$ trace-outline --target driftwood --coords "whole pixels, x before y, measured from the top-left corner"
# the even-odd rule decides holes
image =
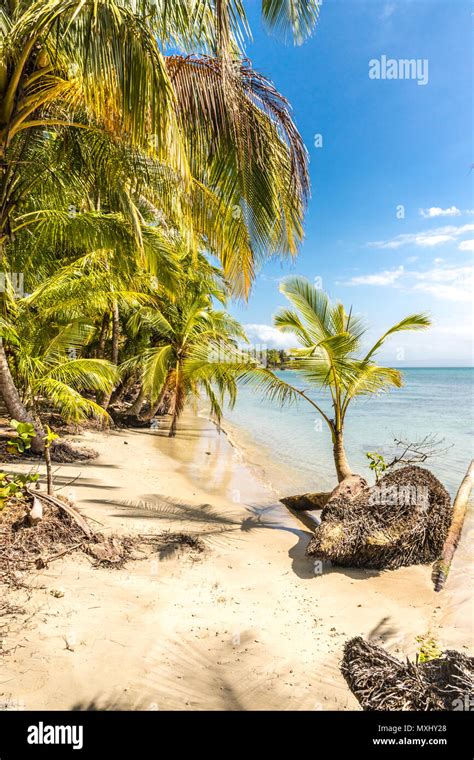
[[[88,539],[93,540],[96,538],[96,534],[90,527],[86,521],[77,510],[55,497],[44,493],[38,490],[33,491],[27,486],[27,491],[34,499],[37,498],[48,504],[56,507],[66,512],[81,529]]]
[[[321,514],[321,522],[307,548],[307,555],[319,560],[328,561],[340,566],[383,569],[431,562],[439,556],[451,522],[452,510],[449,494],[439,481],[426,469],[410,466],[389,473],[374,486],[360,488],[361,483],[339,484],[338,490],[327,503]]]
[[[434,563],[432,577],[435,592],[441,591],[446,581],[456,549],[460,540],[468,504],[471,492],[474,485],[474,460],[471,462],[467,472],[459,488],[454,502],[452,520],[443,548],[441,557]]]
[[[421,663],[402,662],[379,647],[356,637],[346,642],[341,667],[341,671],[351,691],[365,711],[438,710],[447,711],[468,710],[472,704],[474,688],[474,659],[453,650],[445,651],[441,657]]]

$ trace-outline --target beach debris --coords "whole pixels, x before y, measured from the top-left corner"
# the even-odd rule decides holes
[[[38,568],[45,567],[51,559],[49,555],[62,552],[67,549],[71,549],[84,541],[84,534],[82,530],[67,512],[47,502],[43,502],[43,519],[34,525],[29,522],[29,504],[24,502],[18,502],[10,505],[0,513],[0,576],[4,584],[18,585],[23,583],[22,576],[36,566]]]
[[[35,562],[35,567],[38,569],[42,569],[48,566],[51,562],[64,556],[68,553],[75,550],[83,545],[84,541],[81,541],[66,548],[61,551],[49,556],[45,557],[39,557]]]
[[[51,450],[51,456],[52,462],[60,464],[89,461],[96,458],[99,454],[94,450],[85,446],[74,446],[68,441],[63,440],[53,443]],[[8,443],[7,436],[0,434],[0,458],[3,463],[17,463],[19,455],[18,451],[14,451]],[[29,448],[22,454],[22,459],[36,462],[43,456],[33,453]]]
[[[78,511],[65,501],[51,495],[37,490],[33,493],[28,486],[26,490],[33,498],[33,500],[41,500],[46,503],[56,507],[61,510],[65,511],[69,516],[78,526],[89,539],[94,539],[96,534],[95,533]]]
[[[451,711],[472,709],[474,702],[474,659],[454,650],[447,650],[439,657],[416,663],[408,661],[402,662],[377,645],[367,642],[361,637],[356,637],[346,642],[341,665],[341,671],[351,691],[365,711],[387,710],[392,711],[417,710],[421,711],[434,710]]]
[[[9,654],[17,648],[16,645],[8,650],[5,645],[7,636],[10,631],[10,623],[19,616],[23,616],[25,613],[25,609],[17,604],[12,605],[9,601],[2,599],[4,600],[0,600],[0,656],[4,656]]]
[[[31,525],[35,525],[43,519],[43,510],[41,501],[35,496],[33,498],[33,505],[28,514],[28,520]]]
[[[86,519],[68,501],[25,487],[23,499],[9,503],[8,507],[0,511],[0,577],[3,583],[14,586],[25,585],[26,576],[34,568],[43,569],[53,561],[79,550],[91,557],[95,567],[121,568],[127,561],[141,558],[157,549],[159,559],[168,558],[183,548],[195,553],[202,553],[206,547],[204,540],[197,534],[165,531],[144,535],[104,535],[93,530]],[[41,504],[42,520],[32,524],[29,518],[36,499]]]
[[[139,538],[145,543],[151,544],[158,548],[160,559],[169,558],[183,548],[199,553],[203,553],[206,549],[206,545],[202,539],[198,536],[190,533],[179,532],[163,531],[161,534],[143,535]]]
[[[53,462],[60,463],[73,463],[77,461],[82,461],[84,462],[92,460],[98,457],[98,453],[89,447],[83,446],[73,446],[69,441],[61,439],[60,441],[55,441],[52,446],[51,451],[51,457]]]
[[[433,567],[432,578],[435,592],[441,591],[446,581],[455,552],[461,537],[464,522],[471,492],[474,485],[474,460],[472,460],[465,476],[459,488],[454,501],[452,520],[442,551],[441,557],[437,559]]]
[[[331,492],[320,492],[316,493],[308,493],[286,497],[280,499],[281,503],[291,510],[300,511],[307,511],[320,510],[324,507],[331,496]]]
[[[127,558],[131,556],[132,540],[126,537],[120,539],[114,535],[96,543],[91,542],[87,545],[86,552],[93,557],[98,565],[110,566],[122,566]]]
[[[348,484],[348,488],[344,489],[344,480],[338,485],[321,513],[321,521],[308,545],[306,552],[308,556],[323,561],[331,561],[333,565],[381,569],[393,569],[403,566],[433,562],[440,555],[452,518],[452,508],[448,492],[429,470],[416,466],[409,466],[389,472],[372,487],[364,486],[362,482]]]
[[[391,459],[385,463],[385,467],[389,470],[396,467],[411,465],[419,465],[424,463],[430,458],[438,458],[444,455],[452,448],[454,444],[445,445],[446,443],[445,438],[429,433],[419,440],[413,441],[403,438],[394,438],[392,446],[395,450]]]

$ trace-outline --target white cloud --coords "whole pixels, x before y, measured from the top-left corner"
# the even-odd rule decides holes
[[[474,280],[473,276],[474,268],[470,266],[462,267],[442,267],[438,266],[433,269],[423,272],[413,272],[412,275],[418,282],[413,285],[413,290],[425,292],[430,294],[437,298],[444,300],[450,300],[468,302],[472,299]]]
[[[465,240],[460,242],[458,249],[462,251],[474,251],[474,239],[469,239],[471,240]]]
[[[353,277],[348,281],[342,284],[351,286],[366,285],[374,285],[383,286],[392,284],[404,274],[404,268],[401,264],[397,269],[383,271],[378,273],[358,276]]]
[[[430,247],[439,245],[454,240],[464,234],[474,231],[474,224],[467,224],[459,226],[448,225],[424,232],[401,234],[391,239],[378,241],[369,242],[368,246],[372,248],[387,249],[397,249],[407,245],[413,244],[420,247]]]
[[[425,247],[430,247],[439,245],[449,241],[453,239],[451,235],[441,234],[439,235],[431,235],[417,236],[416,241],[415,241],[417,245]]]
[[[258,344],[269,348],[284,349],[294,348],[298,346],[298,342],[293,335],[281,332],[273,326],[265,324],[245,324],[244,329],[252,345]]]
[[[455,338],[470,339],[473,333],[473,328],[472,324],[466,323],[461,324],[447,325],[435,325],[431,330],[431,337],[433,337],[433,332],[442,336],[447,336]]]
[[[471,302],[474,285],[474,267],[468,266],[459,267],[444,265],[442,260],[435,260],[434,268],[423,271],[416,271],[406,270],[401,266],[396,269],[354,277],[342,284],[352,286],[368,285],[389,286],[401,288],[408,292],[423,292],[429,294],[438,299],[465,302]]]
[[[382,20],[386,20],[390,18],[392,16],[396,9],[396,4],[393,2],[387,2],[384,6],[380,14],[380,19]]]
[[[431,207],[427,209],[420,209],[420,215],[424,218],[430,218],[448,216],[461,216],[461,211],[454,205],[450,207],[445,209],[438,207]]]
[[[414,286],[413,290],[427,293],[438,299],[460,302],[470,302],[472,298],[472,292],[467,292],[463,289],[455,285],[450,285],[439,283],[421,283]]]

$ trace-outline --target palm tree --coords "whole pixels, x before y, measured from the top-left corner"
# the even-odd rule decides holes
[[[230,375],[209,379],[202,373],[195,373],[189,360],[197,354],[204,355],[211,366],[215,366],[225,350],[236,346],[236,340],[247,340],[241,325],[224,310],[216,309],[213,304],[213,297],[225,298],[218,284],[201,273],[184,279],[173,299],[161,297],[156,307],[143,306],[130,318],[129,327],[131,334],[150,332],[152,347],[147,347],[137,356],[124,363],[122,369],[141,370],[143,395],[149,397],[153,410],[166,396],[168,400],[168,411],[171,416],[169,437],[175,436],[179,418],[183,411],[187,400],[200,397],[203,392],[210,403],[211,412],[219,422],[222,416],[224,396],[228,395],[231,402],[235,399],[236,387],[234,378]]]
[[[374,360],[378,351],[390,336],[403,331],[424,329],[430,326],[430,319],[424,314],[414,314],[406,317],[386,331],[367,352],[360,354],[362,341],[367,330],[361,319],[346,311],[342,303],[331,303],[326,293],[301,277],[290,277],[282,283],[280,289],[295,309],[282,309],[275,317],[275,324],[281,331],[293,334],[303,347],[290,352],[295,357],[290,365],[315,387],[329,391],[330,410],[325,410],[310,397],[305,390],[298,390],[297,394],[313,407],[321,416],[330,430],[336,471],[339,482],[353,474],[345,453],[343,433],[346,417],[351,401],[356,397],[375,394],[403,384],[402,374],[399,370],[378,365]]]
[[[59,241],[62,248],[74,248],[78,235],[93,248],[118,246],[113,215],[102,218],[100,193],[91,195],[83,174],[73,174],[80,213],[71,217],[66,210],[69,197],[58,177],[75,165],[70,155],[80,156],[83,164],[107,164],[109,185],[119,188],[121,209],[126,208],[140,247],[139,204],[143,183],[135,183],[136,170],[160,178],[155,195],[159,200],[158,210],[196,251],[200,246],[218,255],[236,294],[247,295],[254,276],[254,262],[271,253],[294,254],[302,234],[302,217],[308,184],[305,149],[290,117],[287,103],[269,83],[241,62],[238,38],[246,19],[241,4],[227,0],[169,3],[156,0],[137,3],[115,0],[27,0],[9,3],[0,10],[0,257],[4,271],[11,271],[11,251],[21,234]],[[317,16],[317,3],[293,0],[292,4],[275,0],[262,3],[263,14],[270,25],[291,27],[298,42],[309,32]],[[3,342],[0,337],[0,390],[11,415],[20,420],[32,421],[14,384]],[[156,40],[188,50],[199,46],[215,55],[215,59],[165,59]],[[114,144],[113,158],[125,147],[133,156],[133,171],[125,176],[105,158],[104,143]],[[60,145],[60,163],[51,163],[51,150]],[[78,149],[82,132],[87,135],[87,151]],[[43,448],[39,437],[32,447]],[[228,64],[232,53],[232,76]]]
[[[56,409],[65,421],[80,422],[91,416],[101,419],[107,417],[107,412],[89,397],[94,392],[109,393],[117,379],[118,369],[106,360],[88,358],[83,356],[86,347],[94,333],[94,327],[78,319],[65,325],[54,321],[25,298],[9,303],[9,319],[0,321],[0,334],[8,340],[10,359],[15,386],[18,390],[21,401],[33,421],[38,437],[45,438],[39,411],[46,405]]]

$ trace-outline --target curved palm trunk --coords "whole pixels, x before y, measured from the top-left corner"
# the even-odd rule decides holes
[[[32,439],[31,446],[33,453],[44,453],[44,443],[43,438],[44,432],[40,423],[34,419],[33,415],[27,410],[22,401],[13,380],[8,363],[2,339],[0,337],[0,392],[10,417],[21,422],[25,422],[33,424],[38,434]]]
[[[433,573],[434,590],[437,592],[441,591],[446,581],[454,554],[460,540],[470,495],[474,485],[474,460],[471,462],[467,472],[457,492],[453,507],[452,521],[444,544],[441,558],[434,564]]]
[[[168,436],[171,437],[175,437],[176,435],[177,428],[178,414],[175,412],[173,412],[172,421],[170,427]]]
[[[169,437],[175,437],[176,433],[178,420],[184,408],[185,394],[182,377],[180,364],[178,360],[175,371],[174,385],[170,408],[170,414],[172,415],[172,419],[169,431]]]
[[[345,479],[354,475],[347,460],[345,451],[342,430],[341,432],[335,431],[333,437],[333,455],[339,484]]]
[[[144,404],[146,398],[146,394],[142,385],[140,388],[139,394],[131,405],[126,411],[127,416],[139,416],[141,410]]]
[[[168,385],[168,381],[165,381],[163,388],[156,402],[150,406],[150,408],[148,412],[142,416],[142,419],[150,420],[157,415],[161,415],[166,414],[170,412],[171,401],[170,396],[170,391]]]

